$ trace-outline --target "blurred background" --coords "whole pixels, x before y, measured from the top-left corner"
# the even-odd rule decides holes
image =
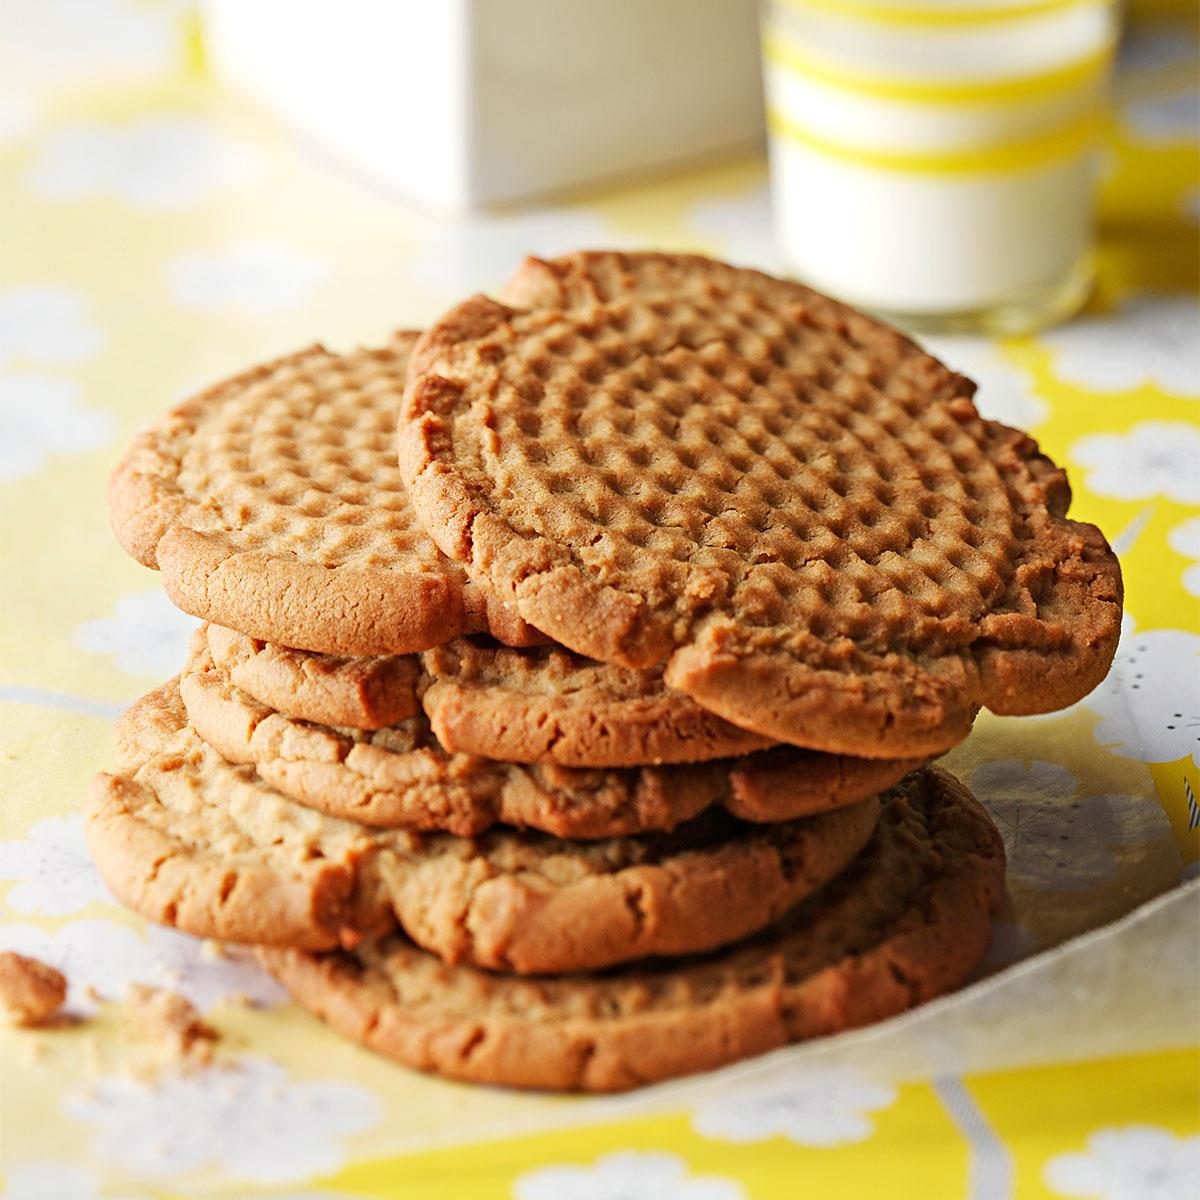
[[[14,277],[85,278],[114,336],[137,329],[144,378],[164,399],[229,367],[316,336],[337,341],[377,338],[396,324],[418,324],[464,293],[495,286],[526,252],[546,254],[587,245],[685,247],[801,276],[820,287],[926,328],[1018,328],[1078,306],[1094,275],[1093,312],[1110,312],[1134,295],[1189,296],[1196,286],[1198,198],[1195,6],[1178,0],[1146,0],[1126,6],[1086,0],[1015,5],[1020,18],[995,22],[880,19],[879,12],[954,12],[960,0],[923,0],[918,4],[778,0],[760,10],[748,0],[569,0],[455,0],[446,4],[241,0],[6,0],[0,7],[0,146],[4,155],[5,270]],[[1162,303],[1143,324],[1183,345],[1197,327]],[[1111,105],[1104,103],[1116,34],[1121,33]],[[1093,185],[1098,185],[1100,252],[1093,258]],[[763,81],[769,98],[771,170],[767,168]],[[1013,0],[985,0],[968,11],[1014,8]]]

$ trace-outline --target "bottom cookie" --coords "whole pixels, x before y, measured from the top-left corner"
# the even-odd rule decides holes
[[[1004,883],[1004,849],[994,825],[965,788],[948,773],[931,768],[893,789],[876,832],[856,862],[833,883],[787,915],[775,928],[731,949],[684,961],[643,963],[591,975],[525,979],[446,964],[397,936],[352,952],[318,955],[292,950],[261,949],[262,960],[298,1002],[345,1035],[412,1067],[459,1079],[518,1087],[602,1092],[622,1090],[716,1067],[794,1042],[878,1021],[955,988],[966,980],[986,949]]]

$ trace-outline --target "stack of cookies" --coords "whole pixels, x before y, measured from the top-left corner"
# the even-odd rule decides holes
[[[143,916],[203,936],[250,943],[300,1002],[341,1031],[409,1065],[459,1078],[530,1087],[615,1090],[708,1068],[793,1041],[881,1019],[963,983],[983,954],[1003,887],[1003,846],[983,809],[933,759],[965,737],[980,706],[1011,714],[1069,705],[1102,679],[1116,646],[1121,598],[1118,565],[1097,529],[1068,520],[1066,478],[1023,434],[978,417],[970,385],[895,331],[803,287],[689,255],[588,253],[525,263],[498,300],[469,298],[424,333],[342,356],[315,347],[252,369],[178,406],[132,444],[110,485],[113,526],[126,549],[160,572],[173,602],[204,620],[181,675],[139,701],[117,724],[117,772],[97,777],[89,807],[89,841],[108,886]]]

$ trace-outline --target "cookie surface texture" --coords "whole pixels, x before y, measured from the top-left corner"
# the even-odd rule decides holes
[[[367,655],[426,649],[468,629],[490,629],[503,639],[521,641],[534,635],[517,617],[468,581],[461,567],[445,559],[416,524],[395,465],[394,428],[405,368],[416,335],[399,333],[388,346],[339,355],[316,346],[248,370],[176,406],[134,440],[109,481],[109,506],[114,531],[125,549],[146,566],[160,568],[170,599],[187,612],[265,639],[332,653]]]
[[[699,959],[627,966],[600,976],[526,980],[446,965],[399,937],[362,947],[354,954],[315,955],[270,949],[259,954],[297,1001],[345,1035],[412,1067],[462,1079],[529,1088],[614,1091],[704,1070],[795,1042],[878,1021],[961,985],[983,956],[1003,890],[1004,854],[998,834],[985,813],[953,778],[934,768],[917,773],[888,796],[877,831],[857,861],[840,877],[751,942]]]
[[[1097,529],[1064,518],[1070,497],[1065,477],[1024,434],[978,417],[970,385],[899,333],[802,286],[690,255],[579,253],[548,262],[528,259],[497,301],[479,295],[450,311],[424,334],[413,353],[400,421],[400,463],[417,516],[442,549],[545,634],[587,657],[639,668],[664,663],[664,681],[727,720],[781,741],[850,755],[938,754],[962,739],[979,705],[1006,714],[1048,711],[1079,699],[1105,675],[1119,634],[1121,587],[1116,559]]]
[[[116,896],[142,916],[202,937],[313,949],[343,946],[398,929],[444,961],[519,972],[558,972],[597,968],[648,955],[678,955],[720,946],[759,930],[839,873],[867,843],[879,817],[877,799],[801,821],[752,827],[716,811],[669,834],[581,843],[501,827],[478,839],[380,830],[325,816],[272,790],[249,768],[227,763],[190,729],[174,682],[141,699],[117,724],[117,772],[96,777],[89,800],[86,831],[99,871]]]
[[[590,661],[560,647],[506,647],[487,639],[460,638],[420,655],[360,657],[323,655],[256,639],[210,624],[205,635],[214,661],[241,691],[292,718],[371,731],[409,719],[424,708],[439,741],[446,750],[512,762],[551,762],[566,766],[603,767],[701,761],[747,753],[774,745],[771,740],[723,721],[662,682],[661,672],[631,670]]]
[[[344,656],[323,654],[269,642],[209,623],[204,629],[209,654],[234,685],[267,706],[300,720],[373,731],[411,718],[421,711],[420,695],[423,676],[420,658],[416,655]]]
[[[551,762],[570,767],[623,766],[704,761],[744,754],[772,746],[772,740],[726,722],[662,682],[661,671],[633,669],[595,662],[555,646],[520,648],[480,646],[468,639],[458,639],[421,656],[427,681],[421,701],[440,743],[450,750],[516,762]]]
[[[714,806],[755,823],[792,819],[857,803],[888,787],[920,764],[920,760],[851,760],[787,747],[737,759],[662,767],[590,769],[563,768],[554,764],[511,764],[443,751],[422,715],[373,733],[292,720],[266,707],[232,685],[213,662],[199,631],[179,686],[191,721],[200,736],[231,762],[252,764],[264,780],[293,799],[331,815],[380,827],[447,831],[469,837],[499,823],[536,829],[562,837],[594,839],[670,829]]]

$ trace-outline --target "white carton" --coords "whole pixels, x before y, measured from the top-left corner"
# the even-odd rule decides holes
[[[206,55],[220,79],[369,177],[410,199],[440,209],[463,209],[506,202],[732,149],[760,139],[763,126],[755,0],[203,0]]]

